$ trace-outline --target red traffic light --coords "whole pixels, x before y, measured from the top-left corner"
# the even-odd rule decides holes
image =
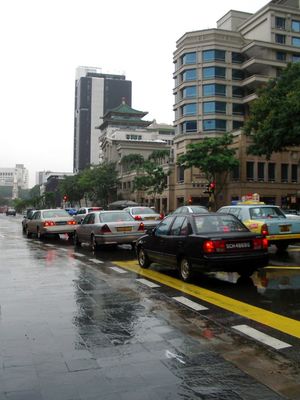
[[[214,191],[212,190],[214,190],[216,185],[215,182],[211,182],[209,185],[210,190]]]
[[[68,196],[66,195],[65,196],[64,194],[63,199],[65,202],[68,200]]]

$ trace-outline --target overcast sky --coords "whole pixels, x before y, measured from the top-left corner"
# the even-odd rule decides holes
[[[173,53],[176,47],[176,42],[185,32],[216,27],[216,21],[231,9],[249,12],[254,12],[269,2],[265,0],[184,0],[154,0],[150,1],[138,0],[8,0],[1,2],[0,9],[1,58],[0,69],[0,104],[1,120],[0,167],[14,167],[16,163],[24,164],[30,175],[30,186],[35,185],[35,171],[47,170],[71,172],[73,167],[73,123],[75,70],[77,66],[92,66],[102,68],[103,73],[124,73],[127,79],[132,81],[132,106],[137,109],[150,112],[145,119],[155,119],[159,122],[172,123],[174,117],[172,109],[173,103],[172,91],[173,87]]]

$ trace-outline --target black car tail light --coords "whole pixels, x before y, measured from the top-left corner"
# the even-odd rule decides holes
[[[203,244],[203,249],[204,253],[218,253],[225,252],[225,241],[223,240],[214,240],[216,241],[210,240],[206,240]]]

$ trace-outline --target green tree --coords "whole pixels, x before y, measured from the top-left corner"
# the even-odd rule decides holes
[[[77,175],[71,176],[65,176],[63,180],[59,182],[59,190],[62,196],[67,195],[69,203],[70,202],[72,206],[73,205],[78,202],[81,207],[80,201],[84,196],[84,188],[80,182],[80,174]]]
[[[92,166],[90,169],[86,169],[80,173],[79,180],[79,184],[83,189],[86,196],[92,201],[102,206],[107,206],[107,204],[116,199],[118,177],[117,179],[117,172],[115,167],[115,163],[104,163],[96,166]]]
[[[251,136],[253,143],[249,146],[247,150],[249,154],[264,156],[269,160],[273,152],[280,152],[289,147],[300,145],[300,63],[294,63],[287,66],[278,78],[269,81],[265,87],[258,91],[259,97],[251,104],[250,111],[250,116],[243,129],[246,134]]]
[[[141,168],[145,161],[143,156],[141,154],[137,154],[133,153],[134,154],[129,154],[125,156],[122,157],[121,162],[122,165],[125,171],[139,170]]]
[[[199,168],[205,175],[208,182],[215,182],[216,186],[210,200],[213,204],[215,209],[217,205],[216,200],[223,189],[228,177],[229,172],[239,165],[239,162],[235,156],[235,150],[229,147],[233,142],[233,136],[226,133],[220,137],[210,138],[205,138],[198,142],[188,145],[186,153],[178,157],[177,164],[185,167],[185,169],[193,167]]]

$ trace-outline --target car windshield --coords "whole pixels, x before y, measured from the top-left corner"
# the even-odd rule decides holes
[[[106,213],[100,214],[100,221],[103,222],[112,222],[133,221],[133,219],[128,212],[111,212],[113,213],[108,212]]]
[[[250,209],[250,215],[251,219],[256,219],[275,218],[286,218],[283,212],[277,207],[254,207]]]
[[[70,217],[70,216],[65,210],[61,210],[57,209],[59,210],[53,210],[45,211],[42,213],[42,217],[44,218],[48,218],[65,217]]]
[[[143,208],[141,207],[137,207],[139,208],[134,208],[132,209],[132,213],[133,215],[150,214],[156,214],[156,212],[152,209],[147,207]]]
[[[194,217],[196,228],[196,233],[201,234],[206,233],[229,232],[247,232],[248,230],[238,219],[231,215],[226,214],[222,215],[218,215],[196,216]]]

